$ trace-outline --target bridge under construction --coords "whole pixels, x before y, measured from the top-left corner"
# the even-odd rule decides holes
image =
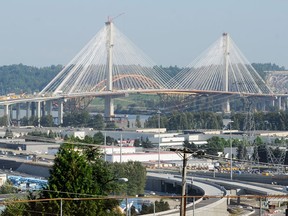
[[[102,97],[105,101],[105,110],[104,117],[110,120],[114,115],[114,98],[121,97],[132,93],[155,94],[159,94],[163,93],[170,94],[174,93],[183,94],[197,94],[195,95],[207,94],[228,96],[222,110],[229,113],[231,100],[232,96],[259,97],[269,97],[274,104],[276,99],[279,109],[285,110],[287,106],[287,94],[274,92],[267,86],[265,82],[247,60],[236,45],[228,33],[224,33],[221,37],[199,56],[174,77],[170,77],[163,69],[159,67],[123,34],[117,28],[114,24],[113,20],[109,19],[104,26],[87,44],[47,85],[38,95],[9,95],[0,97],[0,103],[4,108],[4,116],[10,117],[12,106],[16,106],[16,120],[20,122],[20,104],[25,103],[27,108],[26,113],[27,119],[32,115],[37,116],[40,125],[40,118],[44,115],[51,115],[52,111],[52,104],[57,100],[58,110],[58,123],[60,126],[63,122],[63,107],[65,102],[74,98],[97,97]],[[35,104],[32,109],[30,104]]]

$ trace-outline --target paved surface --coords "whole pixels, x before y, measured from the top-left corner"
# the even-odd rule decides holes
[[[254,191],[258,193],[256,194],[271,195],[287,195],[287,193],[282,191],[282,188],[280,187],[270,187],[270,185],[264,184],[251,184],[247,182],[243,182],[227,180],[208,178],[194,177],[195,180],[200,179],[205,179],[208,181],[213,182],[220,185],[229,185],[235,188],[242,188],[250,191]]]
[[[217,195],[218,196],[222,196],[223,194],[223,190],[220,189],[220,187],[216,187],[212,185],[209,183],[199,182],[195,179],[192,184],[203,189],[204,191],[204,195],[207,196],[213,196]],[[149,172],[148,174],[147,172],[147,176],[159,177],[160,178],[167,179],[175,181],[181,182],[181,178],[178,177],[180,176],[170,175],[172,174],[153,173]],[[195,207],[195,209],[204,207],[214,203],[215,202],[221,199],[219,198],[208,198],[210,199],[206,199],[196,202]],[[191,207],[187,207],[187,212],[192,212],[193,210],[193,206],[189,206]],[[163,216],[168,214],[166,213],[162,213],[164,214],[158,213],[157,216]],[[170,214],[179,212],[179,210],[174,210],[176,211],[170,212]],[[189,183],[187,180],[187,184],[191,184],[191,180]],[[226,209],[223,209],[224,212],[227,213]],[[212,211],[211,214],[212,216]]]

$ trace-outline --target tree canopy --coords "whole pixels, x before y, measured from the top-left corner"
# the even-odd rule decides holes
[[[62,65],[51,65],[53,66],[39,68],[31,66],[27,66],[22,64],[17,64],[19,65],[13,64],[15,65],[1,66],[0,69],[0,78],[1,76],[0,85],[0,95],[5,95],[9,93],[15,93],[19,94],[22,93],[26,93],[30,94],[34,92],[38,92],[44,88],[52,78],[54,78],[58,72],[62,69]]]
[[[48,200],[48,202],[31,202],[15,203],[7,206],[2,215],[6,216],[19,215],[27,215],[59,214],[60,210],[60,199],[62,199],[62,205],[63,215],[104,215],[122,215],[118,208],[119,204],[119,200],[113,199],[107,199],[107,195],[134,195],[143,193],[146,181],[146,169],[140,162],[114,163],[109,163],[104,161],[98,147],[91,145],[82,145],[73,144],[73,139],[61,146],[55,158],[53,167],[50,171],[47,186],[39,192],[30,193],[27,199],[32,200]],[[123,178],[127,178],[128,182],[122,183],[117,180]],[[101,134],[98,133],[97,137],[99,138]],[[87,198],[95,198],[90,200]],[[87,200],[80,200],[84,198]]]

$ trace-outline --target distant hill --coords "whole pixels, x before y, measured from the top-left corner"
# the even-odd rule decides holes
[[[40,67],[40,68],[32,66],[27,66],[22,64],[14,65],[0,66],[0,95],[5,95],[11,93],[17,93],[15,94],[24,93],[30,94],[32,93],[41,91],[56,75],[56,74],[60,72],[63,67],[62,65],[53,65],[46,67]],[[267,63],[252,63],[253,66],[263,79],[265,79],[267,74],[266,71],[282,71],[286,69],[275,64]],[[167,72],[172,78],[182,69],[177,66],[172,66],[166,67],[160,66],[163,70]]]
[[[59,65],[56,66],[54,65],[47,67],[37,68],[39,67],[28,66],[21,64],[16,65],[0,66],[0,95],[5,95],[9,93],[31,93],[42,90],[57,73],[61,70],[63,66]]]
[[[252,65],[254,68],[263,79],[266,80],[268,73],[268,72],[273,71],[283,71],[287,70],[283,66],[281,67],[275,64],[269,63],[252,63]]]

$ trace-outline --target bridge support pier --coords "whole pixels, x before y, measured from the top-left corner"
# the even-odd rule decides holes
[[[64,101],[61,99],[59,99],[58,102],[58,120],[57,124],[59,125],[63,124],[63,107]]]
[[[105,107],[104,116],[105,120],[111,120],[112,118],[113,116],[114,118],[114,101],[112,97],[110,96],[105,96]]]
[[[6,123],[8,127],[10,125],[10,121],[9,108],[9,104],[5,104],[4,107],[4,117],[5,115],[7,119],[7,123]]]
[[[10,105],[6,104],[4,106],[4,116],[8,116],[9,114],[9,106]]]
[[[285,111],[286,111],[286,98],[284,96],[282,99],[282,110]]]
[[[16,115],[17,125],[19,128],[20,124],[20,104],[18,104],[20,103],[16,104]]]
[[[38,125],[38,127],[40,127],[40,123],[41,113],[41,103],[42,102],[38,101],[36,103],[36,114]]]
[[[276,106],[275,105],[275,99],[273,97],[272,102],[272,107]],[[277,98],[276,97],[276,99],[277,99]]]
[[[30,119],[31,115],[31,109],[30,111],[31,106],[31,102],[27,102],[26,105],[26,116],[28,120]]]
[[[36,102],[32,102],[31,105],[31,116],[35,117],[33,116],[37,115],[35,114],[36,108]]]
[[[13,118],[13,104],[10,104],[9,109],[9,126],[12,122]]]
[[[230,113],[231,112],[230,105],[230,100],[229,99],[230,98],[226,99],[226,101],[223,106],[223,108],[226,113]]]
[[[231,112],[230,107],[230,101],[231,100],[227,99],[226,112],[229,113]]]
[[[46,102],[45,101],[41,102],[41,106],[40,104],[41,108],[41,116],[45,116],[46,115],[46,111],[45,108]]]
[[[46,101],[46,105],[45,103],[47,115],[51,115],[52,117],[52,101],[50,100],[51,101]]]
[[[266,100],[263,100],[262,107],[262,111],[265,112],[266,110]]]
[[[281,110],[282,110],[282,97],[280,95],[278,98],[278,109]]]

